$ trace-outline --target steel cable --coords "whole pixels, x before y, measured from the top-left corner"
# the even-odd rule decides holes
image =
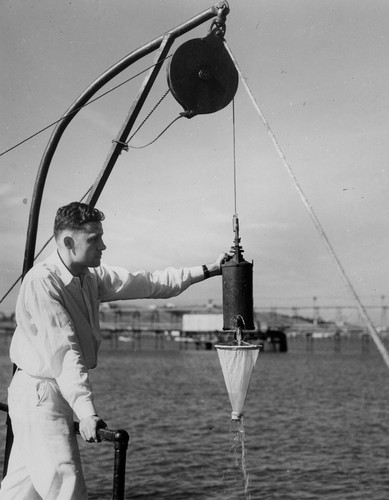
[[[223,42],[231,57],[239,74],[244,87],[253,105],[261,119],[280,157],[284,166],[289,174],[296,189],[314,224],[326,246],[329,253],[334,261],[342,279],[346,285],[355,301],[359,311],[366,323],[369,333],[372,338],[386,365],[389,369],[389,354],[368,314],[359,297],[355,289],[347,275],[333,247],[320,222],[306,196],[296,177],[269,124],[256,101],[240,68],[227,43]]]

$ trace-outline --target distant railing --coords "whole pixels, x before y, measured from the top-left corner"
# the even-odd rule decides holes
[[[124,430],[114,430],[99,428],[97,431],[97,435],[100,440],[110,442],[114,444],[114,462],[113,485],[112,500],[124,500],[125,480],[126,456],[129,440],[129,434]],[[0,402],[0,411],[7,412],[8,414],[8,405]],[[74,424],[75,431],[79,434],[79,425],[77,421]]]

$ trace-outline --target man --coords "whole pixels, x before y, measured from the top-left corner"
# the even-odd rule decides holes
[[[14,433],[14,440],[7,474],[0,487],[0,500],[85,500],[87,494],[73,422],[75,415],[79,420],[80,435],[87,442],[97,441],[96,429],[105,425],[98,415],[89,378],[88,371],[96,366],[98,348],[101,340],[99,326],[99,303],[107,301],[144,298],[168,298],[178,295],[193,284],[221,273],[220,267],[227,254],[221,254],[215,262],[205,266],[150,272],[140,271],[133,273],[118,267],[111,267],[101,264],[102,254],[106,247],[103,241],[103,213],[87,204],[74,202],[57,210],[54,227],[57,251],[42,263],[36,265],[26,274],[21,287],[16,307],[17,326],[10,347],[11,361],[18,367],[9,388],[9,410]]]

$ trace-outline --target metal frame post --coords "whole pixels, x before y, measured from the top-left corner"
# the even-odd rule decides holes
[[[61,137],[72,120],[93,96],[105,85],[115,77],[134,63],[159,48],[168,34],[174,40],[179,37],[218,15],[221,11],[226,15],[229,11],[228,2],[224,0],[213,6],[207,10],[132,52],[109,69],[94,81],[67,110],[60,121],[55,128],[43,155],[35,182],[30,209],[23,268],[23,277],[33,265],[34,259],[39,216],[44,187],[51,162]]]
[[[101,440],[113,442],[114,446],[114,464],[113,483],[112,500],[124,500],[125,486],[126,456],[129,440],[129,434],[124,430],[113,431],[108,429],[98,429],[97,433]]]
[[[132,105],[125,122],[116,140],[112,141],[114,145],[104,165],[87,198],[86,203],[94,206],[96,203],[117,160],[123,149],[127,147],[126,141],[148,95],[158,75],[164,61],[174,41],[169,33],[162,41],[159,51],[157,55],[155,64],[147,76]]]

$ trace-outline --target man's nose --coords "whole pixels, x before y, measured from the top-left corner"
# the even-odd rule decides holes
[[[100,250],[102,250],[102,251],[106,249],[107,248],[103,240],[101,240],[100,245]]]

